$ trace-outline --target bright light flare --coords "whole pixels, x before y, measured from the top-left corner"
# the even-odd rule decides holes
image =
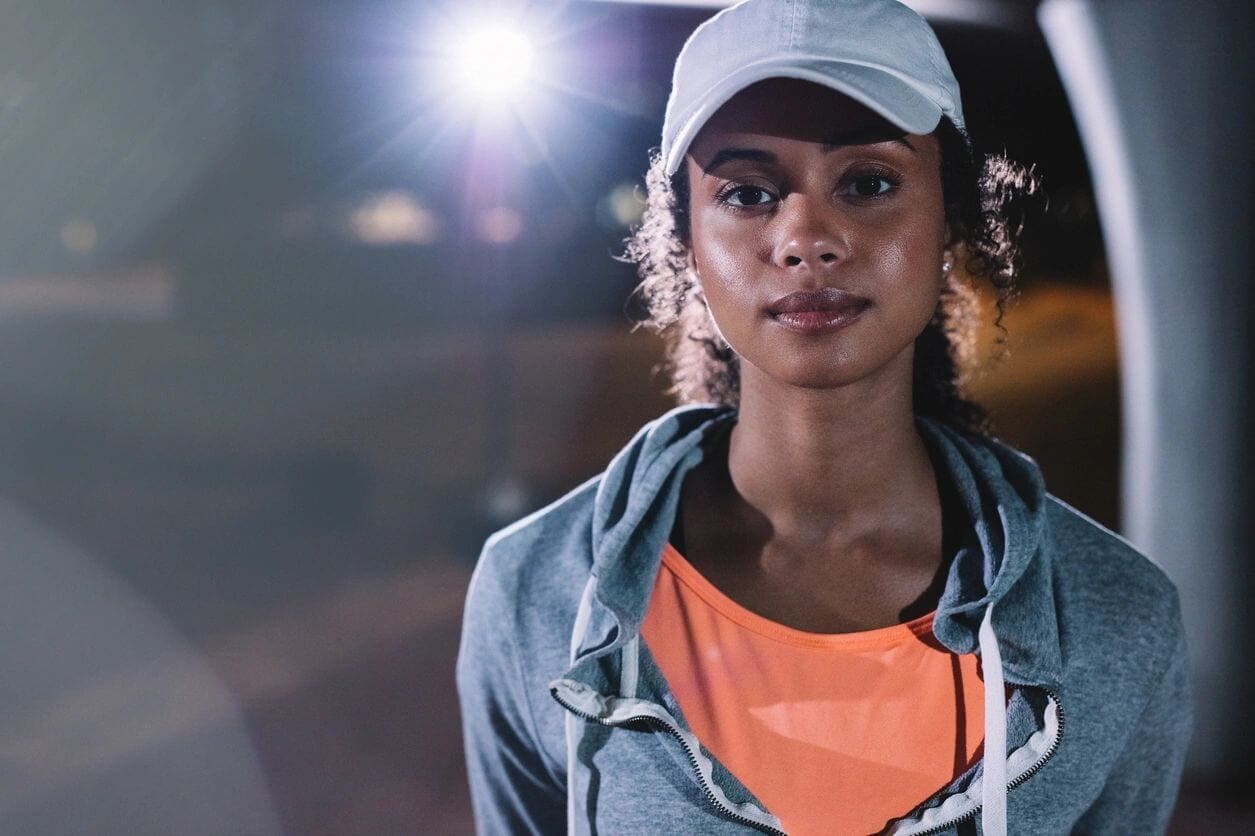
[[[455,55],[457,77],[462,87],[470,94],[480,99],[495,99],[516,91],[529,79],[535,59],[535,49],[525,34],[502,25],[490,25],[473,31],[457,48]]]

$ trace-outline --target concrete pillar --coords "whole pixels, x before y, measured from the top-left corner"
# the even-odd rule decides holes
[[[1244,692],[1250,684],[1245,650],[1252,623],[1247,611],[1250,498],[1247,389],[1250,370],[1249,312],[1251,176],[1250,13],[1244,0],[1044,0],[1037,14],[1072,104],[1088,158],[1112,273],[1121,353],[1124,438],[1122,486],[1122,533],[1166,570],[1180,588],[1193,666],[1197,723],[1188,768],[1194,776],[1215,779],[1232,772],[1249,756],[1241,752]]]

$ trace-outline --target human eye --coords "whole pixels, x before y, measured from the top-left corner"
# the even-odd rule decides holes
[[[719,203],[732,209],[747,209],[765,206],[775,199],[775,195],[765,187],[756,185],[732,183],[718,192],[715,198]]]
[[[853,172],[844,178],[840,190],[841,194],[857,199],[871,199],[880,198],[895,192],[901,184],[901,179],[897,174],[886,169],[872,169]]]

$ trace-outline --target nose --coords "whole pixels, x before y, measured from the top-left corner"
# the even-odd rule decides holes
[[[826,270],[845,260],[849,254],[848,240],[835,208],[819,204],[807,195],[796,192],[784,199],[776,218],[777,232],[773,261],[777,266],[791,270]]]

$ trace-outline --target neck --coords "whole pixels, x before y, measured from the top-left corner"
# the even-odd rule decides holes
[[[911,384],[911,352],[906,352],[878,374],[843,388],[809,389],[785,384],[761,374],[749,364],[743,362],[738,417],[728,444],[728,474],[737,495],[770,522],[772,537],[803,546],[839,543],[908,519],[936,503],[936,481],[927,449],[915,429]]]

